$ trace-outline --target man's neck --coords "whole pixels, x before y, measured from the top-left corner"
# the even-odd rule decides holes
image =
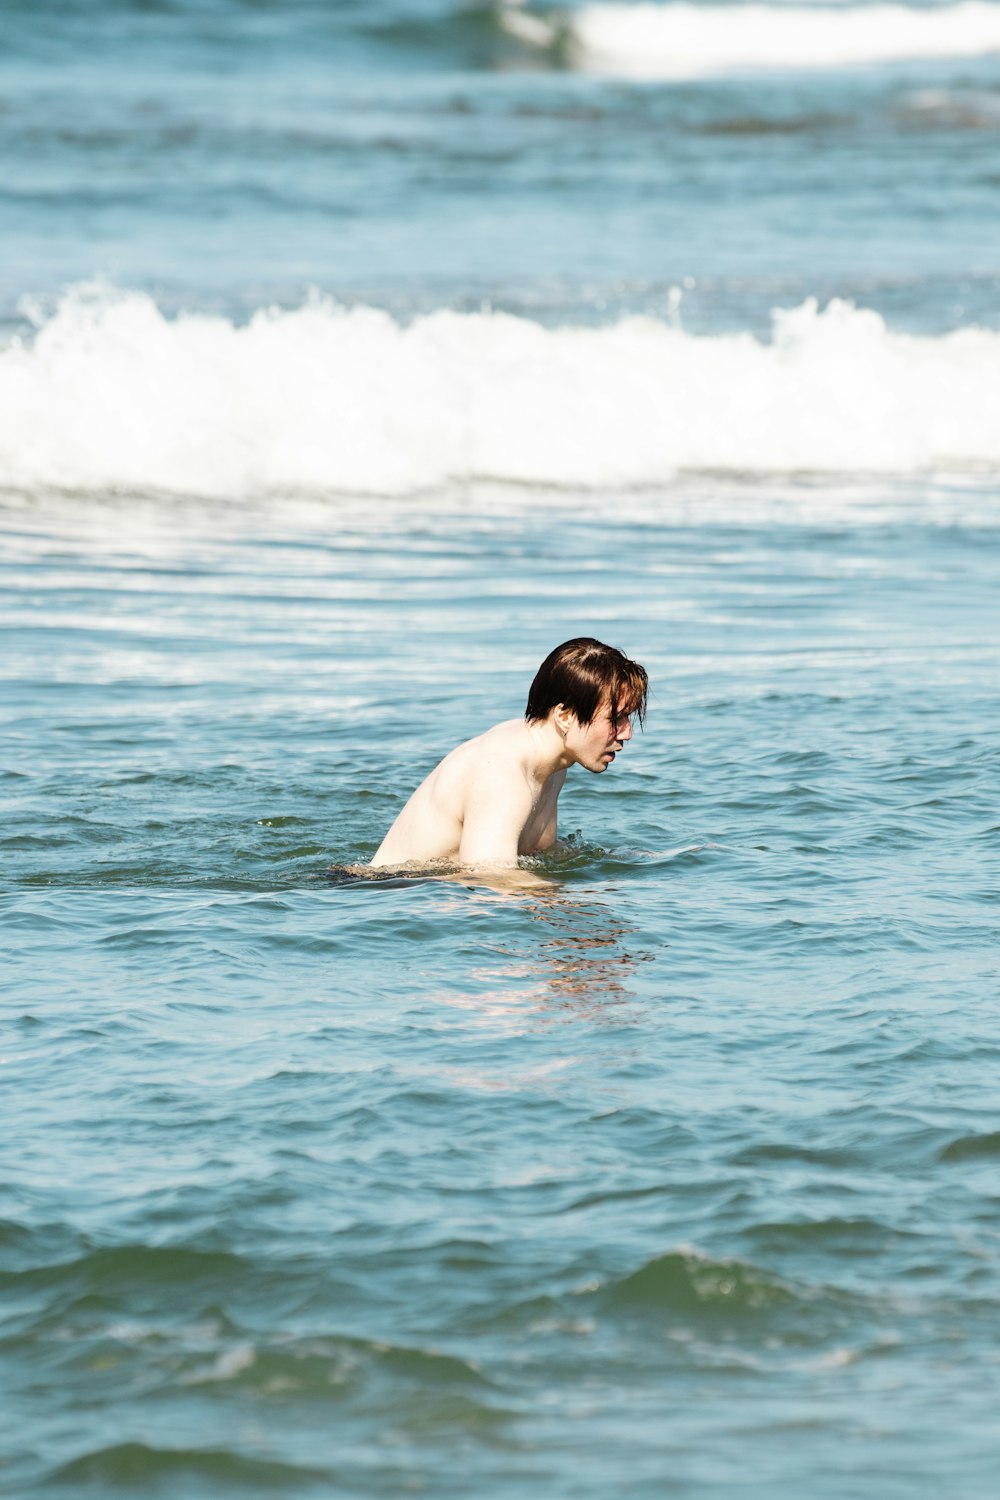
[[[532,748],[532,771],[539,783],[543,783],[558,771],[568,769],[574,762],[574,758],[566,749],[564,740],[551,717],[543,721],[535,721],[526,725]]]

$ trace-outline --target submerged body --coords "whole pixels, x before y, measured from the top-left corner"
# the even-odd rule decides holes
[[[472,868],[511,868],[520,856],[544,852],[557,844],[557,801],[570,767],[577,764],[596,774],[605,771],[632,735],[632,714],[641,716],[645,700],[646,672],[614,650],[588,638],[565,643],[548,657],[533,682],[525,719],[502,722],[451,751],[416,789],[389,830],[371,862],[373,867],[397,866],[451,859]],[[589,675],[582,685],[576,678],[589,666]]]

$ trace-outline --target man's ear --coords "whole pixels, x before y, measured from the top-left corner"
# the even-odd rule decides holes
[[[557,729],[564,740],[575,717],[572,711],[562,704],[558,704],[553,712],[553,718]]]

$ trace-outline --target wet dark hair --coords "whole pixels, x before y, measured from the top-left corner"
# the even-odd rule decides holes
[[[645,715],[649,677],[644,668],[617,649],[593,638],[581,637],[565,642],[553,650],[540,666],[529,691],[525,717],[528,722],[544,720],[553,708],[561,705],[573,712],[582,725],[591,723],[603,700],[607,697],[614,723],[622,710],[635,715],[641,726]]]

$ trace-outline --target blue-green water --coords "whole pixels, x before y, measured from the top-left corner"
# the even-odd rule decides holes
[[[0,1058],[0,1489],[21,1500],[455,1496],[500,1500],[993,1500],[1000,1460],[1000,1125],[998,1000],[1000,888],[1000,264],[993,226],[1000,167],[1000,6],[842,6],[698,7],[685,43],[679,9],[374,0],[11,0],[0,4]],[[648,725],[605,776],[570,775],[560,816],[572,850],[539,865],[548,886],[518,895],[452,877],[346,881],[329,870],[368,859],[415,782],[460,738],[522,711],[530,676],[555,643],[582,632],[611,640],[650,669]],[[913,54],[913,11],[931,42]]]
[[[5,1111],[3,1197],[3,1436],[8,1484],[18,1494],[311,1494],[988,1495],[996,1476],[1000,1120],[996,1100],[998,719],[994,523],[961,524],[970,491],[907,495],[849,491],[816,522],[809,487],[760,499],[715,490],[619,503],[611,553],[606,507],[582,498],[544,507],[472,492],[435,505],[229,510],[105,501],[10,505],[5,513]],[[613,635],[650,666],[654,694],[646,732],[603,778],[575,774],[562,797],[576,852],[546,865],[552,889],[526,897],[438,879],[332,885],[325,866],[369,856],[402,797],[442,748],[519,704],[537,657],[585,623]]]

